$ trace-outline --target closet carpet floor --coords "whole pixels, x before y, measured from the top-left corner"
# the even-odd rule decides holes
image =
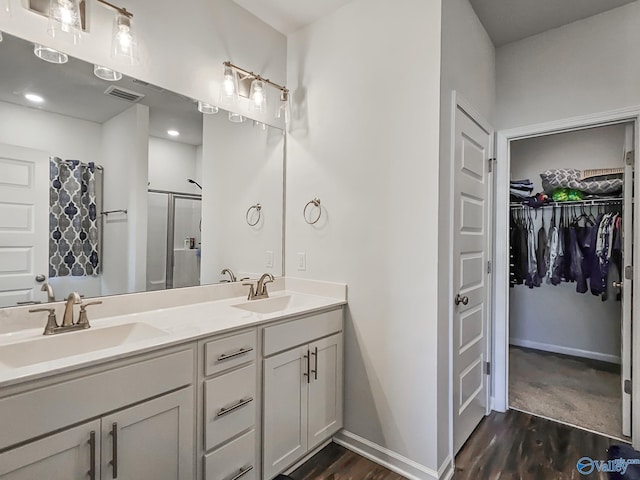
[[[510,349],[509,384],[510,406],[515,409],[585,428],[614,438],[623,439],[621,428],[621,380],[619,366],[585,359],[511,346]]]

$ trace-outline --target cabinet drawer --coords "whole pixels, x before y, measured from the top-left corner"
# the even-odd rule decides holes
[[[257,335],[256,330],[249,332],[205,343],[205,376],[209,376],[255,360],[256,356]]]
[[[325,336],[342,331],[343,325],[343,313],[341,309],[336,310],[281,324],[271,327],[264,328],[264,356],[268,356],[293,347],[304,344]]]
[[[205,410],[205,450],[209,450],[226,441],[230,438],[255,425],[256,415],[256,365],[253,364],[205,382],[204,396]]]
[[[217,450],[205,456],[204,460],[205,480],[255,480],[258,478],[257,471],[255,445],[255,429],[247,433]]]

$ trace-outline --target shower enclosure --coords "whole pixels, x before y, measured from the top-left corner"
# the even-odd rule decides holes
[[[202,204],[200,195],[149,189],[148,194],[147,291],[200,285],[200,255]]]

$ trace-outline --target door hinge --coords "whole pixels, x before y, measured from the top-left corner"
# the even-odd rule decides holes
[[[491,374],[491,362],[485,362],[485,374],[490,376]]]
[[[625,279],[629,280],[633,280],[634,269],[633,266],[625,266],[624,273]]]
[[[626,165],[630,166],[634,166],[635,154],[634,150],[627,152],[625,156]]]
[[[492,273],[492,263],[490,259],[487,263],[487,273],[490,274]]]
[[[631,380],[625,380],[624,383],[624,393],[630,395],[632,394],[632,384]]]
[[[496,158],[490,158],[487,163],[488,165],[488,172],[491,173],[493,172],[494,166],[495,161],[496,163]]]

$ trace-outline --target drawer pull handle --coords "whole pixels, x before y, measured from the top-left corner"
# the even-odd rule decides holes
[[[113,423],[112,428],[110,434],[112,437],[112,460],[109,462],[112,466],[112,478],[117,480],[118,476],[118,428],[117,423]]]
[[[248,473],[253,470],[254,467],[251,465],[239,470],[239,473],[232,477],[230,480],[238,480],[242,477]]]
[[[307,352],[303,357],[306,362],[306,370],[307,371],[303,372],[303,376],[306,377],[307,383],[310,383],[310,375],[311,371],[310,366],[310,353],[308,349]]]
[[[88,474],[90,480],[96,480],[96,432],[91,430],[89,439],[90,453],[90,468]]]
[[[249,348],[244,348],[236,352],[227,354],[223,354],[218,357],[217,361],[219,362],[231,359],[251,352],[254,350],[253,347],[247,347]]]
[[[237,404],[227,408],[223,408],[217,413],[217,417],[221,417],[226,415],[250,403],[254,400],[252,396],[248,398],[240,400]]]

